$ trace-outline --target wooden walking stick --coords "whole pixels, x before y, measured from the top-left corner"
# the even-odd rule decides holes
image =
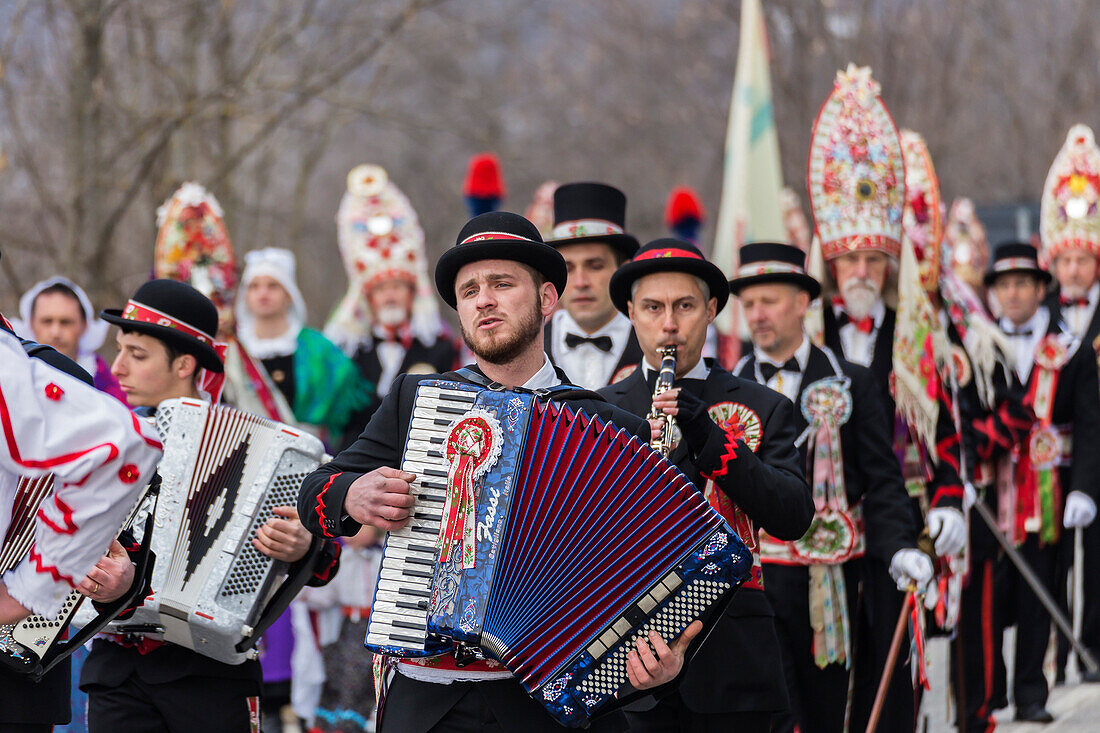
[[[916,602],[916,587],[911,585],[906,595],[905,601],[896,625],[883,672],[876,694],[865,733],[873,733],[876,727],[884,705],[887,690],[889,686],[905,632],[909,613]]]

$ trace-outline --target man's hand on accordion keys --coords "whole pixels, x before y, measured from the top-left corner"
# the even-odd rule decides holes
[[[256,531],[256,536],[252,541],[254,547],[268,557],[290,563],[296,562],[306,555],[312,542],[312,536],[300,521],[296,508],[291,506],[280,506],[273,509],[275,515]]]
[[[696,620],[689,625],[670,648],[657,632],[650,631],[648,644],[643,638],[636,641],[636,650],[627,654],[627,673],[630,684],[637,690],[651,689],[666,684],[676,678],[682,670],[686,651],[691,642],[703,629],[702,621]]]
[[[417,478],[415,474],[388,467],[382,467],[358,477],[349,487],[344,501],[344,510],[352,519],[361,524],[375,527],[388,532],[399,529],[407,522],[415,502],[415,498],[410,492],[410,483]]]
[[[101,603],[109,603],[118,599],[132,586],[135,569],[126,551],[116,538],[111,544],[106,555],[98,561],[76,588],[80,593],[94,601]]]

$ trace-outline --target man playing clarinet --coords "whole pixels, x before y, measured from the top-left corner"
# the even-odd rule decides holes
[[[695,246],[683,240],[659,239],[641,248],[632,261],[619,268],[609,283],[614,305],[631,319],[644,355],[642,367],[620,382],[600,391],[611,403],[643,417],[654,407],[676,418],[670,459],[686,474],[753,552],[753,572],[686,670],[680,689],[647,710],[630,712],[632,731],[769,731],[772,714],[788,709],[788,699],[772,611],[764,594],[757,543],[758,527],[783,540],[796,540],[806,532],[813,516],[813,506],[794,444],[794,418],[791,402],[780,394],[728,373],[712,360],[701,358],[707,327],[730,298],[728,282],[719,268],[706,260]],[[662,347],[676,347],[675,381],[672,389],[653,396]],[[663,423],[650,422],[655,430]]]

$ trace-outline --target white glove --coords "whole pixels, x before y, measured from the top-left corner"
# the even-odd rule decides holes
[[[1089,526],[1097,516],[1097,508],[1093,499],[1082,492],[1074,490],[1068,494],[1065,501],[1063,524],[1066,529],[1071,529]]]
[[[952,508],[936,508],[929,511],[927,519],[929,532],[935,543],[935,551],[938,556],[944,556],[956,554],[962,550],[966,543],[967,533],[965,518],[959,510]]]
[[[891,576],[896,582],[899,590],[908,590],[911,585],[915,585],[919,591],[923,589],[933,577],[933,566],[928,556],[915,548],[905,548],[896,552],[890,561],[889,572]]]

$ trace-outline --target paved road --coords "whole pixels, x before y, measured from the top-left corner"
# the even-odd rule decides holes
[[[1053,688],[1048,703],[1048,708],[1055,718],[1055,722],[1047,725],[1014,722],[1015,711],[1013,706],[997,712],[996,719],[998,733],[1100,733],[1100,684],[1083,684],[1071,678],[1070,683]],[[946,733],[954,730],[954,713],[948,711],[946,680],[944,673],[947,662],[947,641],[943,639],[934,639],[929,642],[929,661],[931,689],[925,696],[921,712],[924,719],[919,729],[922,733]],[[1005,636],[1006,658],[1011,666],[1014,637],[1013,630],[1008,629]],[[1048,658],[1048,665],[1052,673],[1052,662]],[[1011,668],[1009,676],[1011,686]]]

